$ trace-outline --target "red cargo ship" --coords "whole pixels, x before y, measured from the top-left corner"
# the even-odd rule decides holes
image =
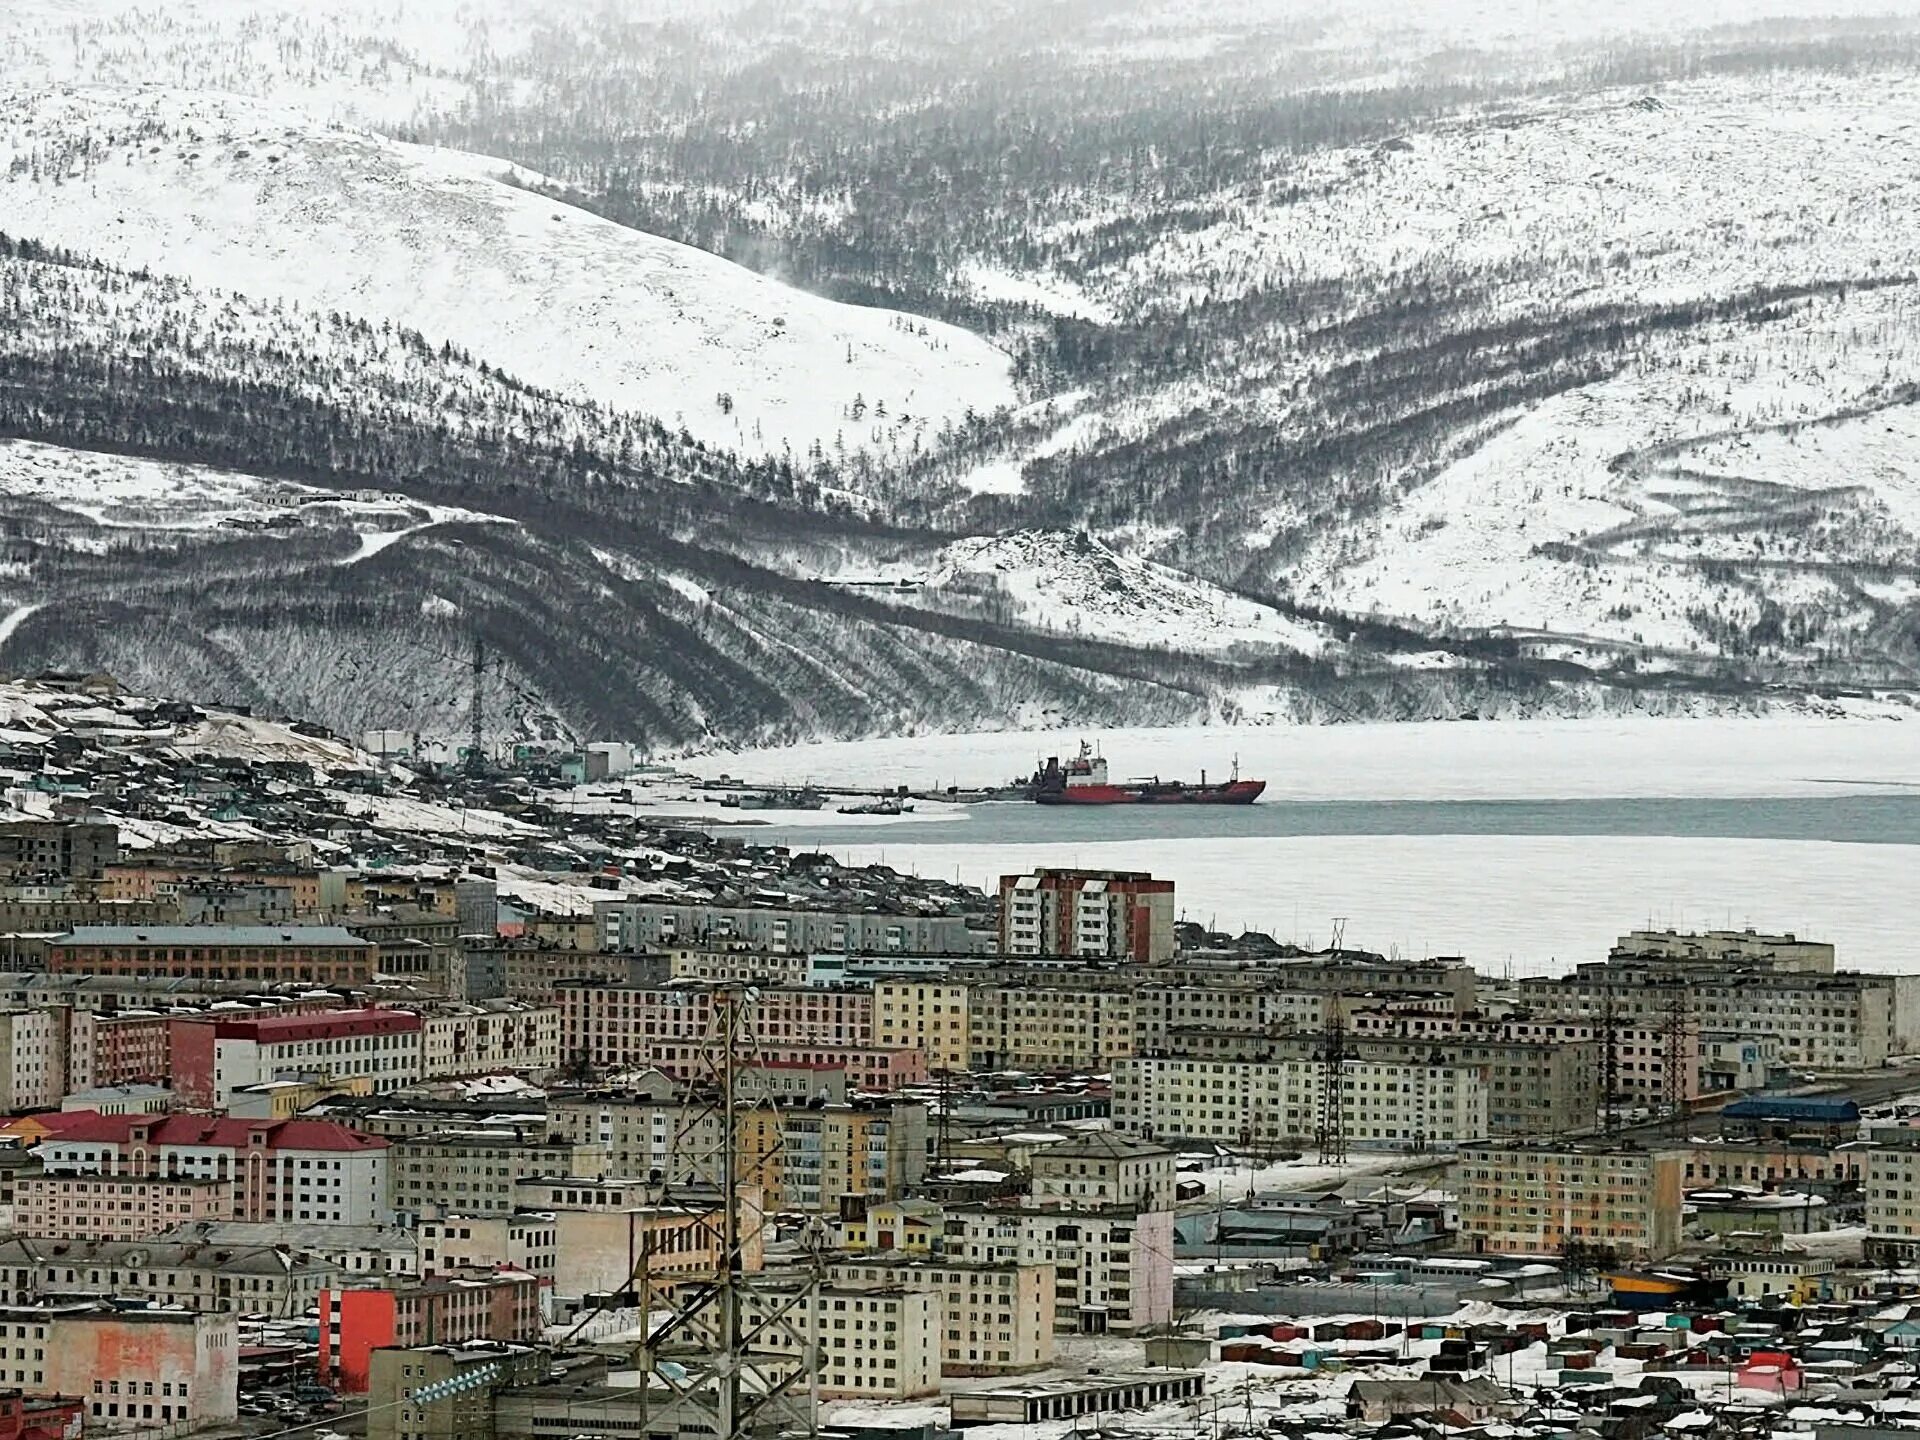
[[[1228,782],[1207,782],[1204,771],[1198,784],[1155,778],[1114,782],[1109,779],[1107,762],[1083,741],[1077,757],[1063,765],[1057,756],[1049,759],[1032,781],[1032,798],[1039,804],[1054,805],[1185,804],[1251,804],[1264,792],[1266,781],[1240,779],[1237,759]]]

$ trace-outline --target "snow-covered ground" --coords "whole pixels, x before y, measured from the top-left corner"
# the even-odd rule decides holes
[[[719,446],[756,454],[806,453],[810,447],[903,448],[968,411],[989,414],[1014,400],[1008,357],[985,341],[951,325],[823,300],[700,251],[630,229],[529,191],[540,178],[497,160],[392,141],[365,131],[325,128],[284,104],[177,92],[88,89],[15,92],[0,101],[0,230],[208,286],[386,321],[462,347],[517,378],[561,393],[651,415]]]
[[[919,603],[927,592],[957,591],[978,598],[984,593],[1005,603],[1019,622],[1052,632],[1130,645],[1167,647],[1187,653],[1231,650],[1235,646],[1275,648],[1312,655],[1323,655],[1334,642],[1325,627],[1301,620],[1166,566],[1121,553],[1090,537],[1058,531],[1022,531],[998,536],[973,536],[948,544],[931,555],[831,576],[836,583],[912,587],[873,592],[882,599],[896,594]]]
[[[1115,776],[1223,774],[1237,754],[1244,774],[1268,781],[1264,804],[1288,800],[1483,800],[1657,796],[1732,797],[1833,795],[1920,786],[1920,714],[1908,720],[1893,712],[1830,720],[1804,716],[1682,719],[1650,718],[1375,724],[1309,727],[1222,727],[1111,730],[1084,734],[1104,752]],[[677,763],[697,775],[731,774],[766,781],[794,775],[820,784],[937,786],[993,784],[1033,773],[1037,756],[1072,753],[1082,735],[1068,731],[1012,731],[986,734],[935,735],[694,756]]]
[[[1703,838],[1484,835],[1276,837],[1000,845],[915,844],[908,834],[883,844],[825,846],[838,859],[991,886],[999,875],[1041,865],[1142,869],[1175,881],[1181,917],[1235,933],[1244,926],[1307,945],[1328,944],[1334,917],[1344,917],[1346,945],[1411,956],[1464,955],[1486,972],[1546,973],[1604,956],[1615,937],[1646,923],[1689,929],[1750,925],[1834,942],[1842,965],[1868,971],[1911,971],[1913,934],[1920,933],[1920,846]]]

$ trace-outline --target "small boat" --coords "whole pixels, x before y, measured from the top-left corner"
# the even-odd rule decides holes
[[[897,816],[913,812],[914,805],[891,798],[885,798],[875,801],[838,807],[838,813],[845,815],[880,816]]]

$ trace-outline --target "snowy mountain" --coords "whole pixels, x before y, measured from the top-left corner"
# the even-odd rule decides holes
[[[124,269],[148,270],[251,297],[395,324],[480,355],[525,382],[569,397],[650,415],[715,445],[747,454],[803,454],[866,444],[851,414],[888,416],[879,443],[905,453],[970,413],[988,414],[1013,399],[1008,358],[981,339],[938,322],[824,301],[689,247],[636,232],[535,192],[543,179],[506,162],[396,142],[368,132],[317,126],[297,111],[264,102],[149,90],[66,89],[8,94],[0,107],[0,229],[91,255]]]
[[[475,640],[492,656],[483,685],[501,726],[629,736],[663,745],[1059,721],[1378,718],[1815,705],[1833,691],[1912,691],[1920,680],[1920,238],[1920,0],[1531,6],[1311,3],[917,4],[350,0],[318,9],[284,0],[15,0],[0,20],[0,662],[108,668],[143,686],[302,709],[341,727],[459,728]]]

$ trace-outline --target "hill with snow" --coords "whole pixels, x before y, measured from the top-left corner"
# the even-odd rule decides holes
[[[62,89],[11,93],[0,100],[0,230],[206,286],[392,324],[478,354],[523,381],[571,397],[649,415],[717,446],[750,455],[844,452],[866,444],[868,414],[887,417],[880,442],[904,451],[972,413],[986,415],[1013,400],[1008,358],[981,339],[942,323],[822,300],[687,246],[637,232],[535,192],[542,179],[509,163],[316,124],[298,111],[267,102],[175,92]]]
[[[1293,720],[1791,706],[1920,686],[1920,238],[1920,0],[1584,4],[1399,6],[1383,0],[1063,7],[808,3],[191,0],[15,0],[0,20],[0,598],[0,661],[114,669],[145,687],[296,707],[343,727],[460,728],[474,642],[492,656],[483,689],[503,728],[619,734],[673,746],[938,727],[1240,718]]]

